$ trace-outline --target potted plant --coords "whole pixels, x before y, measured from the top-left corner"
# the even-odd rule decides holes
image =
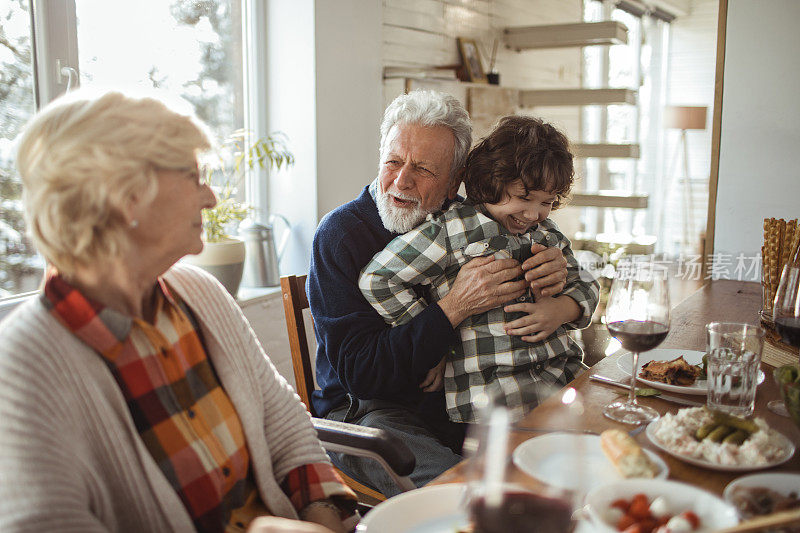
[[[248,170],[263,169],[279,169],[291,166],[294,162],[294,157],[286,147],[284,134],[277,132],[252,141],[246,130],[238,130],[224,140],[220,148],[211,158],[207,168],[209,179],[217,196],[217,203],[214,207],[203,211],[203,231],[204,249],[199,255],[185,256],[184,261],[204,269],[216,277],[235,297],[242,277],[245,255],[245,245],[243,240],[231,235],[251,211],[251,207],[237,198],[238,189]]]

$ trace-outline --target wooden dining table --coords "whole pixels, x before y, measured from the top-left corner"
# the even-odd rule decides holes
[[[616,355],[605,358],[583,373],[571,383],[539,405],[518,423],[518,427],[527,429],[512,431],[509,446],[509,453],[522,442],[535,436],[559,430],[598,433],[615,427],[629,432],[633,426],[615,422],[603,416],[602,410],[605,405],[627,394],[623,389],[589,380],[589,376],[596,373],[619,380],[629,377],[617,366]],[[726,280],[712,280],[672,310],[670,333],[660,347],[667,348],[706,351],[706,324],[713,321],[742,322],[758,324],[762,298],[761,285],[757,283]],[[688,483],[720,495],[727,484],[744,473],[719,471],[693,465],[678,459],[660,450],[650,442],[643,431],[634,437],[640,445],[658,454],[669,466],[669,479]],[[780,393],[772,375],[773,367],[761,363],[767,379],[757,388],[755,416],[762,418],[773,428],[784,435],[800,449],[800,429],[788,418],[773,413],[766,408],[769,401],[779,398]],[[470,474],[470,460],[466,459],[440,476],[433,483],[465,482]],[[638,398],[638,402],[656,409],[660,414],[673,413],[683,407],[655,397]],[[569,388],[575,388],[582,405],[582,412],[565,408],[562,398]],[[788,461],[767,471],[773,472],[800,472],[800,451]],[[511,465],[509,481],[530,485],[539,484]],[[704,402],[706,396],[680,395],[684,398]]]

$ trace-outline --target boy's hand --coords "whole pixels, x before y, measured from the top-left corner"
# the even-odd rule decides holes
[[[567,262],[560,248],[554,247],[548,247],[534,242],[531,247],[532,257],[528,259],[522,264],[522,268],[525,273],[525,278],[530,284],[534,297],[537,301],[543,297],[554,296],[564,289],[567,277]]]
[[[495,259],[491,256],[473,258],[464,265],[458,273],[451,289],[442,299],[437,302],[454,328],[468,317],[497,307],[524,294],[527,289],[528,284],[525,280],[513,281],[523,273],[518,261],[511,259]]]
[[[441,389],[443,385],[443,376],[445,364],[445,358],[443,357],[441,361],[434,367],[429,370],[424,381],[418,386],[425,392],[433,392]]]
[[[547,297],[533,303],[522,303],[512,304],[504,307],[505,312],[524,312],[528,315],[505,324],[505,330],[508,335],[521,336],[521,339],[527,342],[536,342],[544,340],[563,324],[573,321],[581,316],[581,308],[573,299],[567,296],[560,296],[556,298]]]

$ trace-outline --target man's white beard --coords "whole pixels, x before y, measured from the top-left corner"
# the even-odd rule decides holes
[[[389,194],[378,190],[377,193],[377,206],[380,217],[385,228],[391,232],[396,233],[406,233],[424,221],[428,214],[434,212],[439,209],[428,210],[423,209],[419,200],[395,192],[393,195],[404,200],[412,200],[416,202],[413,207],[402,208],[393,205]]]

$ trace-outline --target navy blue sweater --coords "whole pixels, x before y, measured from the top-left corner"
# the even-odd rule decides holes
[[[347,392],[360,399],[378,399],[396,402],[417,410],[444,410],[443,392],[423,394],[418,387],[429,369],[436,365],[458,339],[455,331],[438,305],[432,304],[407,324],[392,329],[363,297],[358,287],[360,270],[397,235],[384,228],[369,190],[366,186],[358,198],[339,207],[324,217],[315,233],[307,289],[318,345],[316,364],[316,377],[320,389],[314,392],[312,402],[318,416],[325,416],[330,410],[343,404]]]

